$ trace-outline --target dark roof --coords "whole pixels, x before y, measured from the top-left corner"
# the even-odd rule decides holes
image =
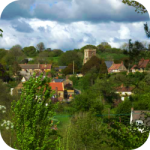
[[[68,66],[59,66],[59,69],[64,69]]]
[[[55,81],[53,82],[63,82],[65,80],[63,79],[54,79],[56,78],[52,79]]]
[[[108,70],[112,65],[113,63],[113,61],[105,61],[105,63],[107,67]]]

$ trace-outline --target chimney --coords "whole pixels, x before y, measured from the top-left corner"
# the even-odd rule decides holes
[[[123,64],[123,61],[121,61],[121,64]]]
[[[38,70],[39,68],[39,62],[38,64]]]
[[[133,106],[131,109],[131,112],[135,111],[134,110]]]

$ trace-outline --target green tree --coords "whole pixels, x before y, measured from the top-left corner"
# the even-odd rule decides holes
[[[122,0],[123,3],[128,5],[131,6],[135,7],[137,9],[135,11],[138,13],[143,13],[141,14],[146,13],[147,13],[147,11],[145,7],[141,4],[138,2],[130,0]]]
[[[87,45],[83,46],[80,50],[83,54],[84,52],[84,50],[87,49],[96,49],[97,51],[97,47],[93,45]]]
[[[75,51],[67,51],[61,55],[59,59],[59,65],[66,66],[68,66],[71,62],[72,64],[74,60],[74,64],[78,66],[79,70],[81,68],[83,60],[82,56],[77,52]]]
[[[54,49],[52,50],[53,56],[53,57],[57,57],[62,55],[63,53],[63,51],[59,49]]]
[[[19,63],[24,59],[25,59],[26,56],[25,55],[22,50],[21,46],[20,45],[17,45],[13,46],[3,58],[3,62],[4,60],[8,66],[9,64],[10,66],[14,63],[12,62],[16,62],[15,61]]]
[[[104,63],[104,62],[96,56],[92,56],[91,59],[84,64],[81,70],[82,73],[84,74],[88,73],[91,69],[95,67],[96,69],[96,73],[99,73],[100,69],[104,69],[100,71],[102,72],[100,73],[104,72],[107,72],[106,65],[102,63]]]
[[[0,31],[1,32],[3,32],[3,30],[1,28]],[[2,33],[0,35],[1,38],[3,36]]]
[[[23,51],[26,55],[26,56],[31,57],[36,56],[37,52],[36,54],[36,50],[34,46],[28,46],[30,47],[25,47],[24,46]]]
[[[66,68],[62,70],[62,73],[66,75],[69,74],[73,74],[73,63],[70,63]],[[78,67],[75,63],[74,65],[74,73],[78,73],[79,71]]]
[[[55,114],[56,104],[52,104],[51,98],[53,93],[49,85],[50,79],[46,77],[42,81],[42,75],[41,75],[37,78],[35,78],[35,74],[34,76],[24,83],[23,88],[20,99],[18,101],[14,102],[13,103],[12,107],[14,128],[17,138],[17,140],[15,148],[17,148],[23,150],[30,150],[28,149],[41,150],[54,149],[57,141],[58,136],[56,131],[51,129],[53,125],[52,124],[52,119]]]
[[[8,51],[4,49],[0,49],[0,60],[6,55]]]
[[[41,42],[37,44],[36,48],[38,52],[41,52],[45,50],[45,47],[43,42]]]

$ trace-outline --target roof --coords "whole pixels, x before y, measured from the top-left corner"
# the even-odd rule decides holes
[[[59,66],[59,69],[64,69],[68,66]]]
[[[51,66],[53,65],[49,64],[19,64],[19,66],[23,69],[51,69]]]
[[[105,63],[107,67],[108,70],[112,65],[113,63],[113,61],[105,61]]]
[[[131,69],[131,70],[135,68],[136,67],[140,69],[141,68],[146,68],[147,65],[150,61],[149,59],[145,59],[143,58],[139,61],[138,65],[134,65]]]
[[[118,87],[117,90],[117,92],[132,92],[133,88],[134,87]]]
[[[51,86],[52,90],[56,90],[57,87],[58,91],[64,91],[64,87],[62,82],[50,82],[49,85]]]
[[[53,81],[56,82],[63,82],[65,80],[63,79],[55,79],[54,77]]]
[[[19,64],[19,66],[23,69],[39,69],[39,68],[38,64]]]
[[[134,110],[132,111],[131,112],[132,118],[132,122],[135,122],[137,120],[141,120],[145,123],[144,124],[148,123],[148,126],[150,126],[150,118],[149,116],[146,120],[144,112],[145,113],[150,113],[150,111],[142,110]]]
[[[109,74],[112,70],[118,70],[122,64],[122,63],[118,64],[112,64],[112,65],[108,70]]]
[[[51,69],[51,66],[53,65],[49,64],[40,64],[40,69]]]

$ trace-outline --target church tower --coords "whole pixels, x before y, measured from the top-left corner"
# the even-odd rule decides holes
[[[83,66],[92,56],[96,56],[96,49],[85,49],[84,51],[84,55]]]

